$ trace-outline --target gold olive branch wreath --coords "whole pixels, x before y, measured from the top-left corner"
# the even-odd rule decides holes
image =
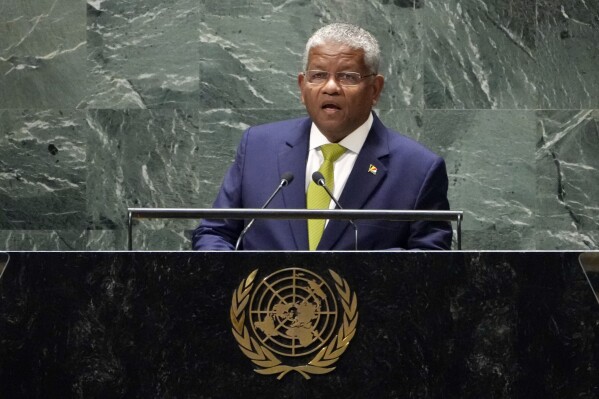
[[[230,312],[230,316],[233,327],[232,332],[242,351],[252,362],[262,369],[254,369],[258,374],[269,375],[278,374],[277,379],[281,379],[289,372],[296,371],[307,379],[311,379],[310,374],[325,374],[333,371],[336,367],[331,367],[345,351],[355,334],[358,317],[356,293],[352,293],[347,282],[336,273],[329,269],[330,273],[335,281],[335,285],[344,310],[343,322],[339,329],[337,336],[326,346],[322,347],[313,359],[305,365],[297,366],[289,366],[284,364],[267,348],[261,345],[250,335],[245,323],[245,309],[248,304],[253,285],[258,269],[248,275],[234,292]]]

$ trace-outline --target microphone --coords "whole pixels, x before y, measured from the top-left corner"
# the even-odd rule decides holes
[[[343,209],[343,208],[334,196],[326,185],[325,179],[321,172],[317,171],[312,174],[312,180],[318,185],[324,188],[328,195],[334,202],[339,209]],[[353,220],[349,220],[349,223],[353,226],[355,233],[355,250],[358,250],[358,230],[356,225]]]
[[[288,185],[293,181],[294,177],[291,172],[286,172],[281,175],[281,179],[279,185],[268,199],[261,208],[262,209],[266,208],[282,188]],[[238,238],[235,247],[235,251],[237,251],[241,243],[243,238],[247,232],[253,224],[256,219],[252,219],[244,229],[243,229]]]

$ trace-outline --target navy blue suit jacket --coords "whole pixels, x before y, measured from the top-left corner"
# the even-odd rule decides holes
[[[444,160],[416,142],[389,129],[374,114],[374,122],[338,201],[344,209],[444,210],[450,209],[447,198],[448,180]],[[261,208],[280,182],[282,173],[291,172],[295,180],[275,197],[268,208],[306,209],[305,176],[311,118],[300,118],[253,127],[244,132],[234,163],[228,171],[214,204],[214,208]],[[382,250],[394,248],[413,249],[449,249],[451,245],[451,224],[444,222],[403,222],[362,220],[354,222],[358,225],[358,250]],[[242,248],[248,250],[308,250],[307,224],[305,220],[271,220],[257,219],[243,239]],[[194,232],[192,240],[193,248],[199,250],[232,250],[245,224],[244,220],[204,220]],[[325,229],[317,250],[350,250],[354,248],[354,230],[348,222],[331,220]],[[368,173],[371,164],[377,168],[377,174]]]

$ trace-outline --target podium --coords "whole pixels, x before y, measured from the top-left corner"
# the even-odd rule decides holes
[[[0,398],[96,397],[227,398],[571,398],[599,397],[599,304],[580,265],[578,252],[184,252],[13,252],[0,282]],[[254,370],[273,371],[269,364],[257,365],[251,358],[259,348],[270,348],[276,337],[272,330],[267,337],[259,324],[272,317],[280,326],[297,327],[299,309],[275,311],[279,302],[295,303],[293,295],[273,287],[279,297],[262,301],[266,312],[250,327],[253,305],[240,299],[253,272],[251,291],[258,292],[264,280],[274,287],[280,272],[317,282],[324,296],[310,290],[309,301],[340,300],[339,281],[351,295],[346,308],[341,299],[330,340],[313,334],[336,351],[342,346],[330,342],[341,333],[349,340],[345,349],[332,356],[330,367],[314,360],[319,350],[294,358],[271,352],[283,365],[300,368],[309,361],[334,370],[325,373],[290,371],[264,375]],[[240,321],[240,310],[248,312],[241,324],[257,342],[248,353],[241,349],[233,321]],[[347,317],[356,327],[339,327]]]

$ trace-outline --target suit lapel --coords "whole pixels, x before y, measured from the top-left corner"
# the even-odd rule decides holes
[[[388,170],[382,160],[389,154],[388,143],[386,133],[386,129],[380,120],[374,114],[374,122],[366,140],[359,154],[341,195],[338,201],[344,209],[362,209],[375,190],[385,178]],[[349,222],[341,220],[337,221],[331,220],[327,225],[324,231],[323,236],[319,244],[318,249],[328,250],[332,249],[348,228],[353,230]],[[370,167],[374,165],[374,170]]]
[[[306,209],[305,174],[309,140],[309,132],[311,124],[311,120],[307,118],[300,122],[298,126],[290,132],[284,146],[278,156],[278,165],[280,175],[286,172],[291,172],[294,177],[294,181],[289,186],[282,190],[284,204],[286,209]],[[308,248],[307,225],[305,220],[299,219],[289,220],[290,226],[296,246],[298,250],[305,250]]]

